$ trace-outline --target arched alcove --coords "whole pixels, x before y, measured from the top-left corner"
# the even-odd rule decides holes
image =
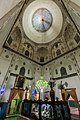
[[[26,68],[22,67],[20,69],[19,75],[20,75],[24,76],[25,74],[25,69]]]
[[[61,50],[59,48],[56,52],[57,56],[61,54]]]
[[[26,49],[25,54],[28,58],[29,56],[29,51],[27,50]]]
[[[61,67],[60,70],[61,76],[63,76],[67,75],[67,72],[65,67]]]

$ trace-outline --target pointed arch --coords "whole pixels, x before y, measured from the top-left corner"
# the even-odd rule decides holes
[[[20,69],[19,75],[20,75],[24,76],[25,74],[25,69],[26,68],[22,67]]]
[[[59,48],[56,52],[57,56],[61,54],[61,50]]]
[[[26,49],[25,54],[28,58],[29,56],[29,51],[27,50]]]
[[[67,75],[67,72],[65,67],[61,67],[60,70],[61,76],[63,76]]]

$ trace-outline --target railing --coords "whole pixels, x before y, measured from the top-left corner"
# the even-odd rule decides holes
[[[71,116],[68,104],[66,101],[54,101],[56,102],[46,101],[39,100],[37,101],[27,100],[25,99],[22,104],[22,108],[21,115],[22,115],[35,120],[35,119],[38,120],[71,120]]]

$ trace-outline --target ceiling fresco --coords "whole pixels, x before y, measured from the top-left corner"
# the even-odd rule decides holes
[[[56,38],[59,34],[62,28],[63,22],[63,16],[61,11],[57,4],[51,0],[40,0],[38,1],[36,0],[34,1],[30,4],[28,6],[25,10],[23,14],[22,22],[24,31],[25,33],[28,37],[30,39],[36,43],[48,43]],[[48,4],[49,2],[49,6]]]
[[[44,1],[40,0],[38,1],[36,0],[34,1],[27,4],[29,5],[25,4],[21,12],[12,29],[4,44],[4,47],[22,56],[30,59],[38,63],[43,64],[55,59],[56,58],[67,53],[72,50],[76,49],[80,44],[80,37],[79,33],[76,28],[74,24],[67,13],[60,1],[54,2],[51,0],[47,1],[43,0]],[[32,6],[33,4],[33,8],[32,10]],[[49,3],[49,4],[46,3],[50,2]]]

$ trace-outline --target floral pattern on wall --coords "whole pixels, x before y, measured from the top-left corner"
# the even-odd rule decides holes
[[[65,53],[65,48],[63,42],[59,41],[60,42],[56,42],[53,44],[51,52],[52,52],[52,57],[55,58],[58,56],[59,56],[64,53]]]
[[[17,25],[11,32],[10,36],[9,37],[5,43],[5,45],[4,46],[8,48],[9,48],[15,52],[21,53],[20,54],[30,58],[33,58],[33,49],[31,45],[29,44],[31,43],[23,42],[22,41],[22,34],[20,29]]]
[[[74,25],[72,25],[69,23],[68,23],[65,28],[64,33],[64,38],[70,50],[75,48],[76,47],[80,44],[80,36],[77,32],[75,28],[72,26]]]

